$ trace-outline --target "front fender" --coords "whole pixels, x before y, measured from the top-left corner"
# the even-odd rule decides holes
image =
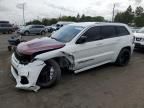
[[[49,51],[38,55],[34,58],[37,59],[39,59],[44,61],[50,59],[57,57],[61,57],[65,56],[63,52],[62,51],[58,49],[58,50]]]
[[[66,52],[58,50],[57,51],[55,50],[53,51],[52,51],[44,53],[41,54],[36,56],[35,58],[38,59],[45,61],[51,59],[55,58],[64,57],[68,59],[72,66],[71,68],[74,68],[74,56]]]

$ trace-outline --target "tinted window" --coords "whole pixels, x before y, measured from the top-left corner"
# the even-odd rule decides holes
[[[44,26],[37,26],[37,28],[44,28]]]
[[[8,24],[1,24],[1,27],[12,27],[12,25]]]
[[[100,27],[93,27],[91,28],[84,33],[83,35],[87,37],[87,42],[93,41],[101,39],[100,32]]]
[[[12,25],[8,24],[7,27],[12,27]]]
[[[32,26],[29,28],[36,28],[36,26]]]
[[[32,28],[44,28],[44,26],[32,26]]]
[[[128,34],[130,34],[127,29],[123,26],[117,26],[117,30],[118,36],[130,35]]]
[[[108,38],[115,37],[117,35],[116,30],[117,29],[113,26],[102,26],[101,29],[101,36],[104,38]]]

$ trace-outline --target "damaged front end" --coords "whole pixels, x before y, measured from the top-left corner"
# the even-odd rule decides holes
[[[12,64],[11,69],[12,74],[16,80],[17,83],[16,88],[28,90],[32,90],[36,92],[37,91],[41,88],[40,87],[36,85],[38,77],[42,69],[46,64],[45,65],[44,61],[36,59],[31,61],[30,63],[29,60],[26,56],[25,58],[26,55],[19,55],[18,57],[17,53],[15,53],[12,55],[11,64]]]
[[[65,46],[65,44],[57,41],[53,39],[51,39],[47,37],[44,38],[36,39],[26,42],[20,43],[17,47],[12,55],[11,62],[11,70],[12,74],[16,80],[17,83],[16,88],[30,90],[37,91],[41,87],[37,85],[37,81],[42,70],[46,65],[44,60],[47,60],[48,58],[43,59],[37,58],[35,58],[39,55],[43,55],[43,54],[54,50],[59,49]]]

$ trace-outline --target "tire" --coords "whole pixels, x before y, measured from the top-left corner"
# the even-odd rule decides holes
[[[8,51],[12,51],[12,46],[8,46]]]
[[[126,66],[129,62],[131,55],[131,53],[129,49],[125,48],[121,50],[115,63],[116,65],[121,66]]]
[[[9,29],[8,34],[12,34],[12,32],[14,31],[10,30]]]
[[[43,31],[42,30],[41,35],[45,35],[45,31]]]
[[[56,61],[51,59],[51,60],[46,61],[46,65],[42,70],[39,76],[37,81],[37,85],[43,88],[50,87],[54,85],[60,80],[61,76],[61,71],[60,67]],[[51,69],[52,72],[50,72]],[[49,76],[52,75],[54,76]]]
[[[29,31],[25,31],[24,34],[26,36],[28,36],[30,34]]]

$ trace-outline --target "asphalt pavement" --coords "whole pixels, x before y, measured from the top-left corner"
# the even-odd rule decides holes
[[[11,52],[9,52],[7,48],[8,44],[7,40],[12,36],[4,34],[5,35],[0,35],[0,108],[144,108],[144,49],[139,50],[135,50],[132,56],[132,58],[128,66],[122,67],[118,67],[112,64],[105,65],[80,73],[76,75],[72,73],[65,73],[67,72],[62,73],[62,80],[55,86],[51,88],[44,89],[40,89],[37,93],[29,91],[19,90],[15,88],[15,82],[12,77],[10,71],[10,64]],[[24,38],[28,40],[38,37],[43,37],[41,36],[30,36]]]

